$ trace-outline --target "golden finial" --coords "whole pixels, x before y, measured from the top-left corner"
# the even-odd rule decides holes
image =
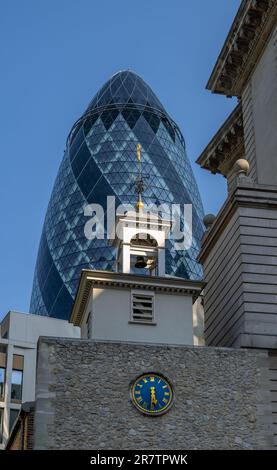
[[[141,171],[141,146],[138,142],[137,147],[137,159],[139,163],[139,169],[137,181],[136,186],[136,191],[138,194],[138,200],[136,204],[136,207],[138,211],[141,211],[143,209],[144,205],[142,201],[143,185],[143,183]]]
[[[137,147],[137,158],[139,162],[141,159],[141,146],[138,142]]]
[[[137,202],[136,205],[137,210],[139,211],[143,209],[144,205],[144,204],[141,199],[141,197],[140,197]]]

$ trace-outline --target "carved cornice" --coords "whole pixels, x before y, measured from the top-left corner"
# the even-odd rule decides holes
[[[220,93],[229,96],[236,96],[241,97],[244,86],[255,66],[260,55],[266,46],[277,21],[277,4],[276,0],[243,0],[235,18],[207,85],[207,89],[215,93]]]
[[[219,130],[212,139],[196,161],[201,167],[208,170],[214,174],[218,173],[222,174],[226,177],[236,160],[245,155],[244,144],[243,124],[242,107],[240,102],[238,105],[227,119]]]

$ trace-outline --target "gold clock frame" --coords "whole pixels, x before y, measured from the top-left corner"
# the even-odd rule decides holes
[[[171,382],[164,374],[158,372],[154,372],[146,372],[139,375],[130,383],[130,399],[134,407],[141,413],[148,416],[154,417],[158,417],[163,415],[168,412],[171,408],[174,402],[174,388]],[[147,377],[152,376],[159,377],[168,384],[170,395],[168,404],[163,408],[159,410],[155,411],[150,411],[143,408],[136,402],[136,398],[134,394],[135,385],[138,381],[142,379],[147,376]]]

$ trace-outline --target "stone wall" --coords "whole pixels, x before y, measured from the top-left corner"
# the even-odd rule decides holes
[[[63,339],[41,338],[39,342],[34,443],[35,449],[218,449],[255,449],[272,447],[272,424],[269,387],[267,352],[206,347],[149,345]],[[157,372],[166,376],[174,386],[174,403],[169,412],[161,416],[151,417],[141,414],[130,402],[130,384],[136,377],[145,372]]]

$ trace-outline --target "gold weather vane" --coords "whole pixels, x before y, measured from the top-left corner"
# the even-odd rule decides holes
[[[139,211],[143,209],[144,205],[142,201],[142,195],[144,190],[144,186],[142,177],[141,164],[141,146],[138,142],[137,146],[137,150],[138,170],[138,176],[136,184],[136,191],[138,194],[138,199],[136,205],[136,209]]]
[[[137,158],[139,162],[141,159],[141,146],[138,142],[137,147]]]

